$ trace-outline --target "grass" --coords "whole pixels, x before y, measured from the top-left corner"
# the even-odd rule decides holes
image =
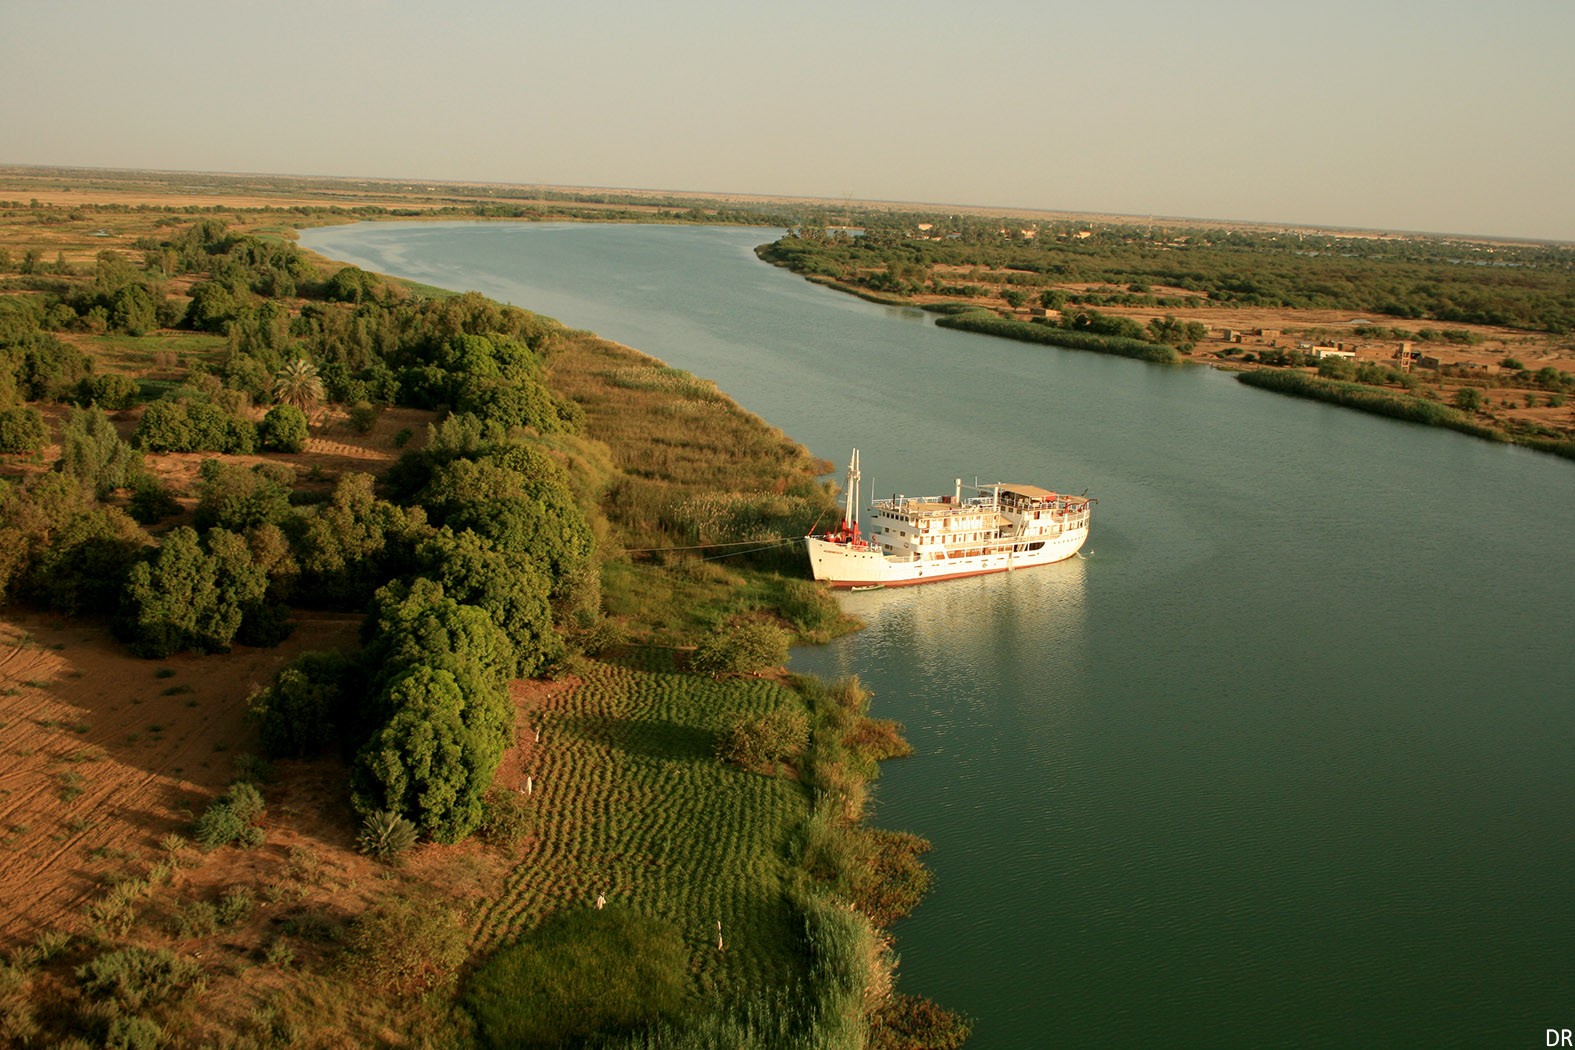
[[[1565,458],[1575,459],[1575,442],[1555,432],[1544,433],[1522,428],[1501,429],[1481,422],[1465,411],[1397,390],[1329,379],[1299,371],[1257,370],[1238,374],[1237,379],[1244,384],[1289,395],[1328,402],[1391,418],[1449,429],[1497,442],[1510,442]]]
[[[1056,327],[1000,317],[989,310],[981,309],[936,318],[937,326],[1066,348],[1120,356],[1158,363],[1178,363],[1180,356],[1174,347],[1129,338],[1063,329]]]
[[[719,394],[714,385],[588,333],[570,332],[555,338],[549,363],[552,388],[577,400],[585,411],[585,437],[604,444],[605,451],[560,440],[560,452],[573,461],[583,493],[593,496],[627,548],[638,548],[801,537],[831,504],[831,493],[816,480],[832,468],[753,415]]]
[[[477,1021],[482,1044],[501,1050],[508,1048],[555,1047],[596,1036],[621,1034],[687,1013],[690,995],[686,972],[689,952],[675,926],[614,905],[600,910],[586,907],[561,911],[530,940],[507,947],[490,958],[469,981],[464,1000]]]
[[[805,976],[795,945],[798,922],[785,896],[784,852],[794,831],[809,813],[808,797],[795,780],[754,775],[724,765],[713,756],[716,738],[734,714],[801,704],[791,690],[762,679],[719,681],[664,670],[637,670],[598,663],[584,667],[585,683],[542,719],[543,746],[532,754],[533,803],[539,810],[533,848],[505,878],[503,888],[479,910],[474,947],[485,951],[507,943],[563,908],[586,907],[603,893],[609,902],[672,925],[690,954],[696,991],[730,997],[746,995],[751,988],[791,986]],[[715,923],[720,920],[729,932],[727,953],[714,951]],[[653,653],[649,661],[659,667],[667,658]]]

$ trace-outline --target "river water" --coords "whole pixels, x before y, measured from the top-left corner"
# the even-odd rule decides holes
[[[302,244],[332,257],[446,287],[470,289],[588,328],[703,376],[819,454],[841,464],[860,446],[867,495],[950,493],[954,478],[1027,482],[1098,497],[1086,557],[1035,570],[845,597],[868,629],[793,658],[796,670],[859,675],[876,693],[875,714],[905,721],[916,756],[885,765],[875,821],[929,837],[936,890],[898,930],[901,985],[974,1017],[973,1048],[1191,1046],[1542,1046],[1546,1029],[1575,1028],[1575,542],[1575,463],[1247,388],[1208,368],[1158,366],[936,329],[921,312],[865,304],[756,261],[751,250],[776,232],[731,227],[377,223],[304,232]]]

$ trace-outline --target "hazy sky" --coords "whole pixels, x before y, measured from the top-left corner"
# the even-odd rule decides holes
[[[1323,0],[1313,3],[1154,0],[821,2],[532,2],[375,0],[240,2],[236,0],[10,0],[0,41],[0,163],[452,179],[901,200],[1575,239],[1575,0]]]

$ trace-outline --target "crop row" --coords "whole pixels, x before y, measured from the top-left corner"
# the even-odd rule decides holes
[[[536,821],[531,847],[478,918],[477,948],[488,949],[528,931],[559,907],[588,905],[601,895],[674,923],[691,947],[701,990],[730,996],[761,988],[788,986],[801,977],[793,915],[782,892],[783,856],[788,837],[808,813],[808,798],[797,781],[748,773],[722,764],[713,755],[717,734],[735,717],[801,701],[791,692],[766,680],[727,681],[598,665],[557,708],[540,715],[541,738],[529,761]],[[715,948],[719,920],[726,948]]]

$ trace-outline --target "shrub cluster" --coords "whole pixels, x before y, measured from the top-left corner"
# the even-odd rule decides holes
[[[258,427],[249,420],[226,411],[217,405],[201,400],[166,397],[147,405],[132,438],[133,445],[141,449],[156,453],[181,452],[216,452],[230,454],[252,454],[258,448]]]
[[[253,823],[263,814],[265,806],[261,795],[255,785],[246,781],[238,781],[231,784],[225,793],[213,802],[193,826],[193,839],[205,849],[213,849],[238,841],[247,846],[259,845],[263,840],[262,829]]]
[[[689,660],[693,670],[714,674],[743,673],[779,666],[786,662],[789,638],[785,632],[771,624],[754,619],[739,619],[715,628],[702,639]]]

